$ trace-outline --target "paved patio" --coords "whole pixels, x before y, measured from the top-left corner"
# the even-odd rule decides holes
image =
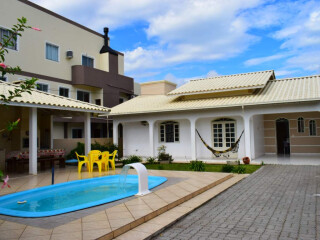
[[[126,239],[125,231],[134,230],[138,227],[135,233],[146,234],[143,225],[153,220],[157,222],[153,224],[153,230],[161,230],[173,221],[175,221],[210,199],[215,195],[243,179],[246,175],[239,176],[226,173],[209,173],[170,171],[149,170],[149,175],[165,176],[169,179],[166,184],[154,189],[152,193],[141,197],[133,197],[117,202],[101,205],[96,207],[56,216],[43,218],[29,219],[12,217],[0,215],[0,239],[18,239],[22,240],[33,239],[66,239],[70,240],[75,239],[111,239],[119,236],[119,239]],[[14,192],[52,184],[51,183],[51,172],[45,172],[34,176],[14,176],[10,179],[11,189],[7,188],[0,191],[1,195]],[[69,167],[65,169],[57,169],[55,176],[55,183],[70,181],[81,178],[96,177],[100,175],[96,172],[92,174],[83,173],[79,176],[75,167]],[[129,171],[135,173],[134,169]],[[161,220],[164,216],[165,220]]]
[[[320,239],[320,196],[314,194],[320,194],[320,166],[265,166],[238,184],[233,186],[226,191],[193,212],[154,238],[158,240],[177,239],[271,239]]]

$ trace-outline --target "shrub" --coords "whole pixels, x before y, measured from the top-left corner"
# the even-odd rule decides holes
[[[191,161],[190,169],[194,171],[201,171],[201,172],[205,171],[205,164],[201,161],[197,161],[198,160],[194,161]]]
[[[172,155],[165,153],[160,153],[158,156],[158,160],[159,162],[164,161],[169,161],[170,164],[173,160]]]
[[[148,157],[147,159],[147,163],[152,164],[154,164],[156,162],[156,158],[152,157]]]
[[[71,150],[71,151],[66,157],[66,159],[76,159],[76,155],[75,152],[76,152],[80,155],[84,155],[85,150],[84,145],[84,143],[79,142],[78,141],[77,146],[75,149]]]
[[[122,160],[123,166],[127,164],[139,162],[142,162],[142,158],[138,156],[134,155],[129,156],[127,159]]]
[[[234,168],[232,172],[234,173],[243,174],[246,172],[246,169],[243,165],[239,165],[235,168]]]
[[[229,173],[233,171],[234,167],[233,165],[223,165],[222,169],[221,170],[222,172],[226,172]]]

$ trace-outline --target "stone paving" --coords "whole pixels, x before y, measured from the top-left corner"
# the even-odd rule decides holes
[[[320,166],[275,166],[269,165],[262,168],[244,180],[230,188],[170,227],[154,238],[158,240],[175,239],[231,239],[229,240],[247,239],[320,239]]]

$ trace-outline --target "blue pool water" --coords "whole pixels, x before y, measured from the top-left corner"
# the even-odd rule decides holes
[[[119,187],[119,181],[120,175],[114,175],[112,176],[102,177],[75,181],[48,186],[20,192],[0,197],[0,214],[21,217],[40,217],[51,216],[78,210],[122,199],[134,195],[138,193],[138,175],[127,175],[125,187]],[[163,183],[168,179],[164,177],[148,176],[148,182],[149,190]],[[21,205],[17,202],[27,201]]]

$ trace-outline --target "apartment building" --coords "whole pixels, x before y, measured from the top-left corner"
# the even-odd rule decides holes
[[[14,45],[9,49],[9,53],[6,58],[6,65],[20,66],[23,71],[19,74],[7,76],[1,80],[13,83],[22,81],[27,78],[34,77],[38,78],[38,90],[51,93],[106,107],[112,107],[129,99],[134,95],[134,83],[133,79],[124,75],[124,54],[111,48],[108,33],[108,28],[104,28],[104,34],[101,34],[86,27],[26,0],[2,0],[0,11],[0,39],[8,33],[7,29],[12,27],[21,16],[26,17],[29,25],[40,28],[42,32],[26,31],[18,38]],[[64,118],[55,115],[48,117],[48,121],[53,121],[54,130],[53,139],[84,138],[83,116]],[[92,138],[112,137],[112,119],[99,118],[95,117],[91,119]],[[43,148],[47,147],[48,143],[43,142]],[[45,135],[46,130],[42,131]]]

